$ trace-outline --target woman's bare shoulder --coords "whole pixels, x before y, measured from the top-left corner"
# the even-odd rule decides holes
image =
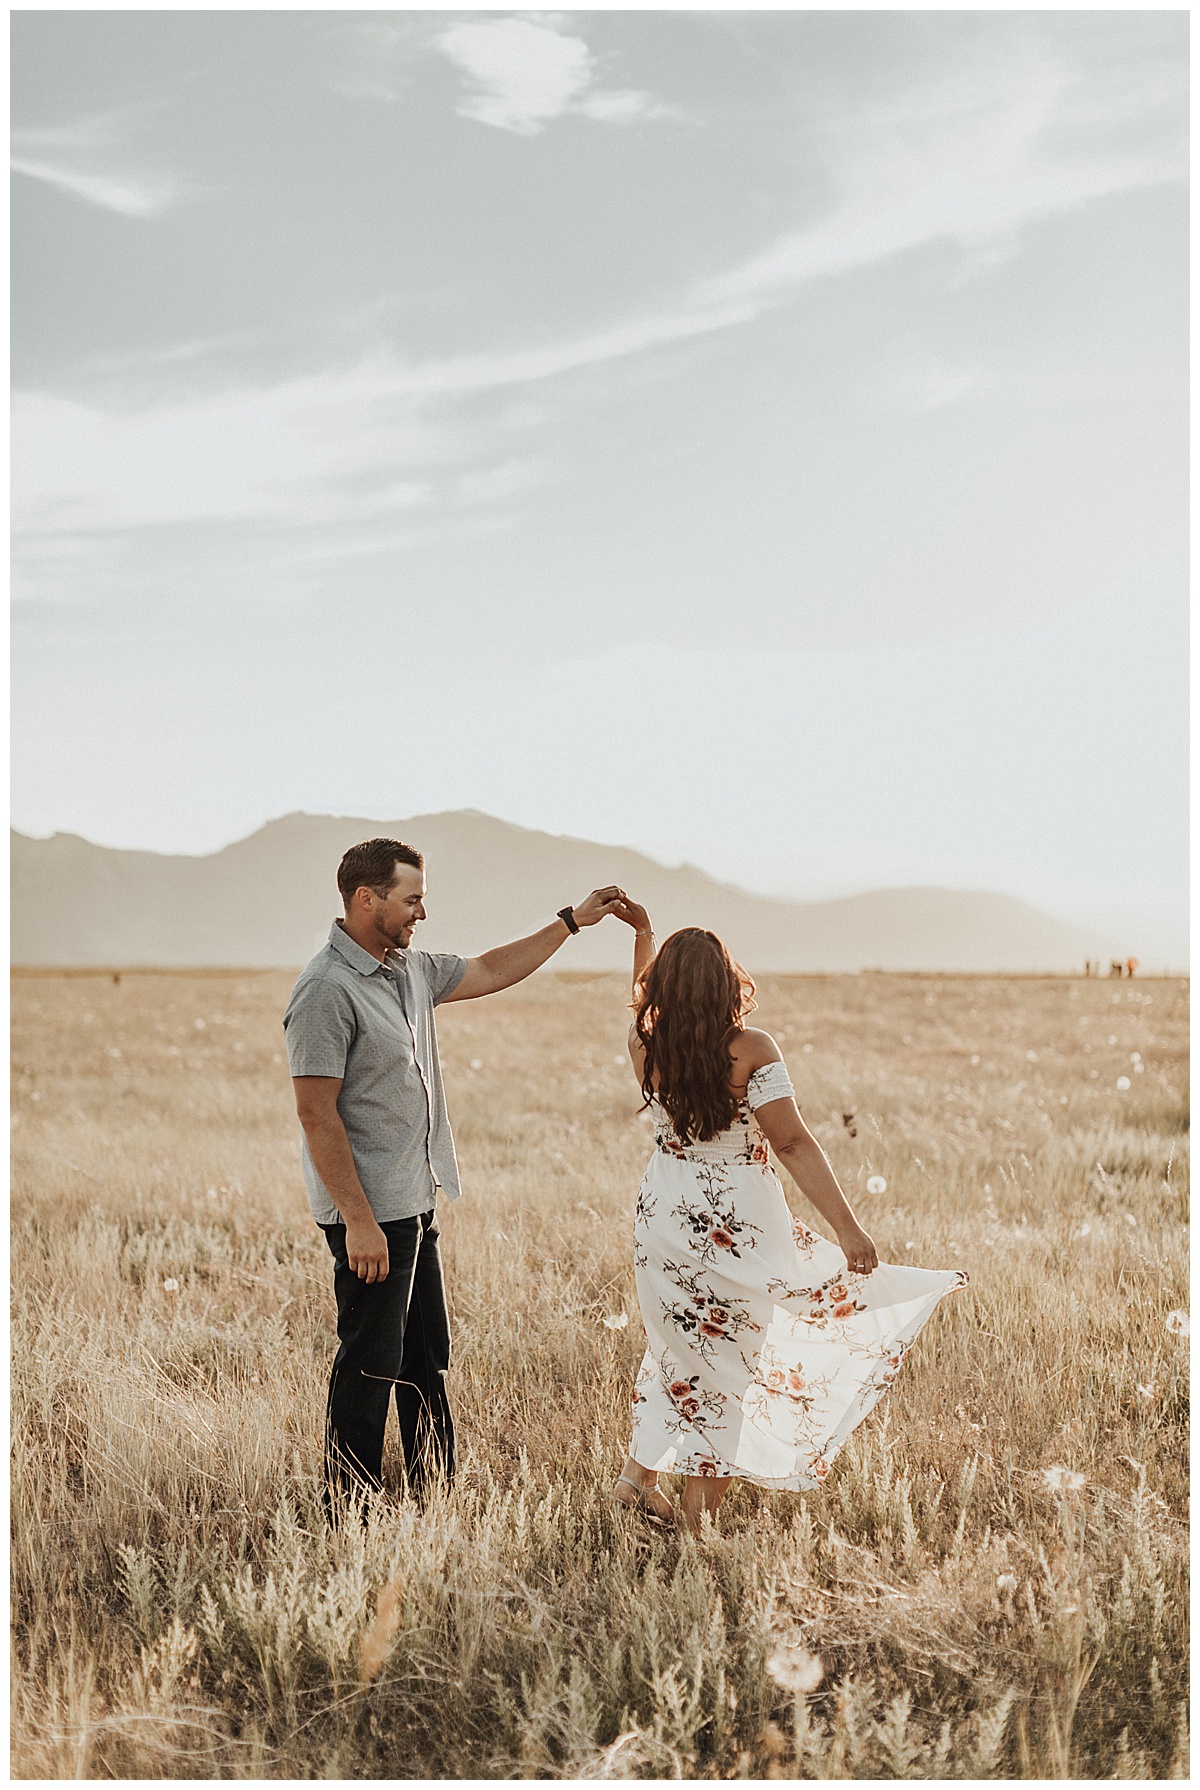
[[[759,1028],[743,1028],[731,1042],[730,1049],[736,1068],[747,1076],[768,1063],[783,1060],[782,1052],[771,1034]]]

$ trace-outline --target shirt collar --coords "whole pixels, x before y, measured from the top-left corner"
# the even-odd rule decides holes
[[[330,928],[329,943],[353,967],[365,976],[370,976],[382,968],[394,971],[402,971],[406,961],[406,952],[390,949],[383,963],[362,947],[347,934],[340,920],[335,920]]]

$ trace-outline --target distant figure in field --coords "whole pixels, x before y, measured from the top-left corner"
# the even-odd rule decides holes
[[[675,1522],[674,1508],[656,1483],[659,1471],[684,1475],[679,1516],[695,1532],[737,1476],[774,1490],[819,1487],[837,1451],[895,1378],[907,1350],[943,1296],[966,1283],[965,1273],[879,1264],[875,1244],[857,1220],[821,1147],[803,1122],[780,1050],[770,1034],[746,1026],[755,986],[713,933],[689,927],[675,933],[656,951],[647,910],[626,898],[614,909],[635,931],[630,1057],[654,1124],[656,1149],[640,1186],[634,1224],[635,1281],[648,1345],[636,1380],[630,1452],[613,1491],[618,1500],[664,1526]],[[832,1244],[793,1218],[767,1152],[772,1145],[803,1194],[836,1231]]]
[[[1120,960],[1111,960],[1110,965],[1110,978],[1121,978],[1123,974],[1123,965]]]
[[[1135,957],[1130,956],[1126,961],[1126,969],[1128,977],[1132,979],[1140,961]]]
[[[453,1478],[454,1433],[446,1386],[450,1341],[435,1208],[437,1190],[456,1200],[460,1188],[438,1057],[433,1008],[443,1002],[477,998],[510,987],[536,971],[572,935],[615,911],[622,892],[615,886],[599,889],[530,936],[471,958],[411,949],[415,927],[426,918],[424,861],[421,853],[399,841],[373,838],[346,851],[337,873],[345,913],[296,983],[283,1021],[300,1122],[308,1203],[332,1253],[339,1339],[328,1391],[325,1465],[327,1510],[335,1522],[348,1493],[380,1487],[384,1435],[393,1388],[410,1491],[421,1497],[432,1478]]]

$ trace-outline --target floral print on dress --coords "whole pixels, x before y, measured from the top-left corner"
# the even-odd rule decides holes
[[[684,1197],[670,1215],[691,1230],[694,1247],[701,1261],[710,1265],[724,1252],[735,1258],[740,1258],[742,1248],[754,1248],[754,1236],[761,1228],[738,1215],[736,1188],[730,1178],[722,1173],[720,1165],[698,1162],[695,1166],[699,1199]]]
[[[943,1296],[966,1283],[965,1273],[882,1263],[869,1277],[849,1273],[843,1251],[791,1215],[752,1108],[791,1091],[782,1063],[757,1072],[731,1126],[712,1140],[682,1144],[662,1109],[652,1105],[657,1145],[639,1187],[634,1226],[634,1261],[647,1347],[634,1387],[631,1454],[644,1468],[704,1477],[741,1477],[769,1487],[793,1489],[821,1486],[846,1439],[895,1379],[913,1342]]]
[[[868,1301],[859,1294],[867,1277],[848,1274],[844,1271],[818,1286],[793,1286],[774,1276],[767,1284],[767,1290],[796,1305],[807,1305],[807,1310],[796,1314],[813,1327],[823,1330],[831,1324],[843,1324],[858,1313],[868,1309]],[[853,1289],[848,1283],[852,1280],[858,1283]]]
[[[727,1400],[725,1394],[705,1385],[700,1372],[685,1377],[682,1370],[675,1370],[668,1360],[659,1364],[662,1379],[677,1416],[667,1424],[674,1433],[703,1432],[706,1424],[723,1420]]]
[[[808,1414],[825,1389],[825,1376],[807,1376],[790,1355],[768,1343],[764,1345],[759,1360],[755,1365],[754,1380],[745,1393],[744,1410],[764,1422],[789,1421],[797,1412]]]
[[[811,1256],[813,1245],[816,1240],[816,1234],[798,1218],[794,1218],[792,1225],[793,1240],[796,1248],[797,1254],[802,1257]]]
[[[714,1288],[698,1271],[689,1271],[686,1263],[663,1262],[663,1274],[679,1297],[660,1297],[660,1310],[665,1321],[673,1325],[677,1331],[692,1340],[695,1348],[707,1364],[714,1359],[717,1344],[731,1341],[747,1330],[759,1330],[744,1303]]]

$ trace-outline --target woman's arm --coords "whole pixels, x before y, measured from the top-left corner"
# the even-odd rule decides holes
[[[655,954],[655,944],[653,931],[647,911],[643,906],[624,897],[610,910],[634,929],[634,945],[632,983],[635,996],[641,978]]]
[[[829,1160],[801,1116],[793,1098],[787,1097],[758,1106],[754,1115],[766,1138],[803,1194],[833,1228],[851,1271],[868,1274],[879,1264],[874,1242],[858,1221],[837,1180]]]

